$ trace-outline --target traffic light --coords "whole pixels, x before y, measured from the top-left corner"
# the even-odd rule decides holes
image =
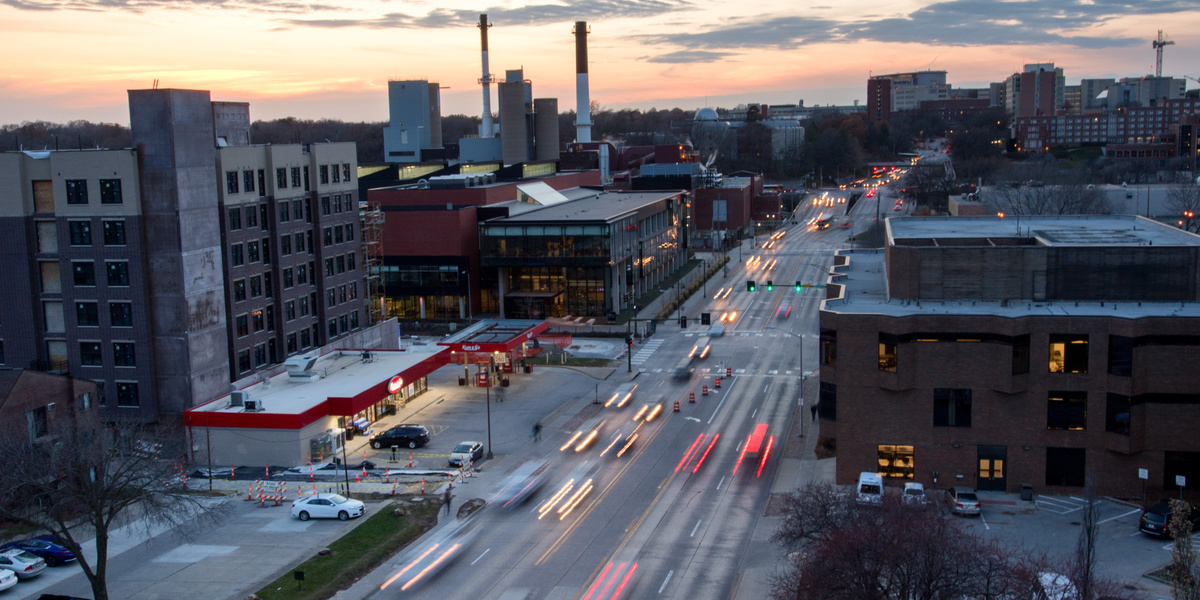
[[[680,327],[683,328],[687,328],[687,324],[688,320],[686,316],[680,316],[679,319]]]
[[[704,312],[706,313],[701,313],[700,320],[701,325],[711,325],[711,313]]]
[[[767,290],[769,291],[773,291],[773,281],[768,279],[767,284]]]
[[[795,286],[795,292],[799,293],[802,292],[802,282],[798,281],[796,281]]]
[[[747,283],[747,290],[748,292],[752,292],[756,291],[756,286],[754,281],[752,280],[748,280]]]

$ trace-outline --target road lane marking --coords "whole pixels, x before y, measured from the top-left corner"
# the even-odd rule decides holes
[[[701,518],[694,527],[689,537],[694,537],[695,534],[699,527],[702,522]]]
[[[669,582],[673,574],[673,570],[671,570],[666,577],[663,582],[658,591],[659,594],[661,594]]]
[[[724,475],[718,484],[718,485],[716,489],[719,491],[725,479]]]
[[[1130,511],[1123,514],[1099,521],[1096,525],[1102,524],[1106,522],[1122,518],[1136,513],[1141,512],[1141,509],[1136,509],[1131,511]]]
[[[483,556],[490,552],[490,548],[488,548],[478,557],[471,563],[470,563],[472,566],[476,564],[479,560],[483,558]]]

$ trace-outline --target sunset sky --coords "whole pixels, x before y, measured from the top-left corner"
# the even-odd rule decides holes
[[[252,120],[286,117],[386,121],[388,79],[428,79],[444,86],[442,114],[481,114],[479,13],[489,15],[491,72],[502,80],[506,69],[523,68],[536,97],[558,97],[560,110],[574,109],[573,22],[588,21],[591,99],[606,108],[732,107],[746,102],[840,104],[865,101],[865,81],[870,74],[929,69],[948,71],[948,81],[956,87],[985,87],[1032,62],[1054,62],[1065,69],[1068,85],[1084,77],[1121,77],[1153,74],[1155,55],[1150,42],[1161,28],[1175,45],[1165,48],[1164,75],[1200,77],[1200,3],[1195,0],[900,0],[896,1],[830,0],[814,5],[790,1],[585,0],[537,1],[310,0],[0,0],[0,124],[36,120],[62,122],[78,119],[128,124],[127,89],[162,88],[210,89],[214,100],[250,102]]]

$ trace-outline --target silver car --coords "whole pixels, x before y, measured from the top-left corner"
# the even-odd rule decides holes
[[[947,491],[947,498],[951,511],[956,514],[967,515],[981,515],[981,509],[980,503],[974,489],[966,486],[954,486]]]
[[[20,579],[28,579],[41,574],[46,568],[46,564],[43,559],[23,550],[16,549],[0,550],[0,568],[11,570]]]

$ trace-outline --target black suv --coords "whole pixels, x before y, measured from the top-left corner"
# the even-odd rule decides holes
[[[370,438],[370,444],[372,448],[379,449],[394,446],[404,446],[410,448],[416,448],[424,445],[431,439],[425,426],[414,424],[400,424]]]
[[[1172,512],[1170,503],[1162,502],[1147,508],[1143,513],[1139,521],[1139,530],[1143,533],[1158,537],[1170,537],[1169,524]],[[1189,518],[1192,525],[1190,530],[1195,531],[1200,525],[1200,508],[1193,505],[1189,507]]]

